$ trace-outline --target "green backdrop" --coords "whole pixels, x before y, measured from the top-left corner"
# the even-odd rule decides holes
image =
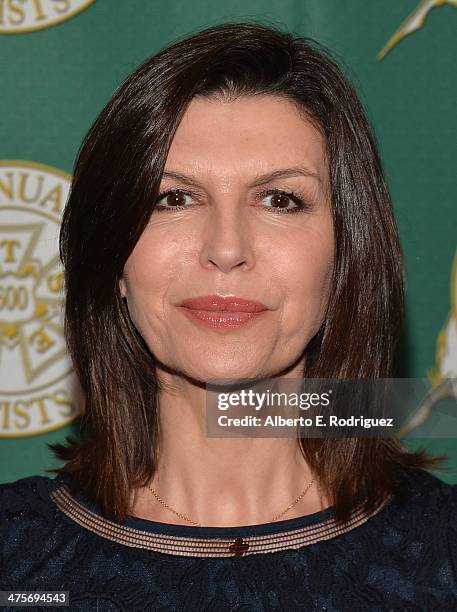
[[[457,144],[457,78],[457,2],[405,0],[280,0],[228,0],[218,3],[206,0],[158,2],[154,0],[96,0],[92,2],[65,0],[0,0],[0,57],[2,78],[0,159],[33,161],[71,174],[76,152],[86,131],[119,84],[144,59],[181,34],[225,21],[261,20],[312,37],[328,46],[353,80],[365,104],[379,142],[404,247],[407,273],[407,320],[398,356],[398,375],[406,377],[429,377],[438,386],[444,377],[457,377],[456,286],[457,265],[453,264],[456,251],[457,201],[456,176]],[[8,402],[0,388],[0,482],[44,472],[56,464],[44,442],[64,439],[78,425],[77,420],[46,433],[22,431],[16,435],[5,427]],[[457,439],[453,437],[431,440],[414,439],[408,442],[412,447],[424,441],[431,450],[450,453],[452,470],[442,478],[453,482],[457,480]],[[0,368],[4,367],[12,327],[0,298]],[[401,26],[407,34],[380,59],[378,54]],[[8,275],[0,268],[0,291],[5,290]],[[7,250],[0,248],[0,265]],[[0,217],[0,239],[5,228]],[[417,27],[425,15],[422,27]]]

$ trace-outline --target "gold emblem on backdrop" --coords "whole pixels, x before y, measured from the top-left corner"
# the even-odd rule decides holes
[[[69,19],[89,6],[95,0],[0,0],[0,33],[8,34],[13,33],[29,32],[49,27]]]
[[[427,15],[434,7],[438,7],[447,4],[457,7],[457,0],[422,0],[416,8],[405,20],[400,26],[399,28],[388,41],[382,50],[378,53],[377,57],[379,60],[383,59],[390,50],[401,40],[406,36],[418,30],[424,25]]]
[[[0,437],[12,437],[37,434],[62,427],[78,416],[82,407],[81,390],[67,353],[63,330],[63,305],[64,297],[63,274],[58,253],[58,243],[62,211],[71,185],[71,175],[52,167],[28,161],[0,160]]]

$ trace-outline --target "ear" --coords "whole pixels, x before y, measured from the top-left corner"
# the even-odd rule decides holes
[[[119,286],[120,292],[122,297],[126,297],[126,286],[125,281],[123,277],[121,277],[121,278],[119,281]]]

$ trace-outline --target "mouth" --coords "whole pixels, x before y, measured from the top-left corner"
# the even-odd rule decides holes
[[[267,306],[259,301],[243,298],[236,296],[226,296],[211,295],[207,296],[201,296],[185,300],[178,305],[193,310],[202,310],[212,312],[228,312],[251,313],[256,313],[269,310]]]
[[[270,310],[266,305],[258,301],[234,296],[230,296],[226,297],[214,295],[202,296],[185,300],[178,305],[184,314],[193,321],[205,326],[213,328],[236,328],[244,325],[262,316]]]

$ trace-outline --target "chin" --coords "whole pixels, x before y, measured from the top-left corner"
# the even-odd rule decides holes
[[[207,363],[200,368],[194,363],[191,368],[186,368],[185,372],[187,376],[201,383],[211,382],[217,380],[223,381],[228,380],[267,378],[273,376],[277,370],[271,371],[257,365],[248,366],[241,363],[237,366],[222,364],[219,366],[212,364],[209,367]]]

